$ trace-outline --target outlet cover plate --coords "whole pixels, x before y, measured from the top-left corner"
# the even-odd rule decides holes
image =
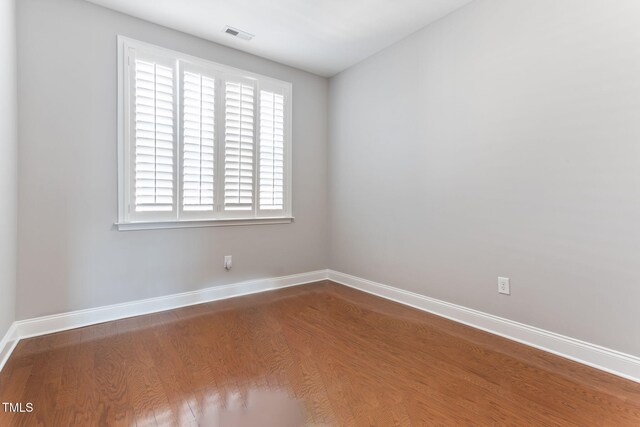
[[[510,279],[508,278],[502,277],[498,277],[498,292],[501,294],[510,295]]]

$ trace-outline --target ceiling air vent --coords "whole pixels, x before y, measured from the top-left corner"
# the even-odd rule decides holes
[[[251,34],[241,30],[229,26],[225,26],[227,27],[224,27],[223,32],[232,36],[237,37],[244,40],[250,40],[255,36]]]

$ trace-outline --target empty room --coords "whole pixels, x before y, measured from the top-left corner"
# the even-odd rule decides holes
[[[278,427],[319,426],[640,426],[640,0],[0,0],[0,426],[123,426]]]

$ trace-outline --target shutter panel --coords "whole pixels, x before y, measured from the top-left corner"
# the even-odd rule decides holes
[[[198,73],[187,72],[183,73],[183,162],[182,166],[183,170],[182,194],[184,211],[214,211],[214,177],[215,173],[214,162],[215,116],[215,80]]]
[[[224,166],[224,211],[245,211],[253,209],[253,189],[254,129],[254,85],[240,82],[226,81],[225,86],[225,143]]]
[[[174,70],[169,67],[141,60],[135,60],[135,87],[134,122],[135,136],[134,179],[134,200],[136,212],[162,212],[173,211],[174,201],[174,153],[175,149],[174,114]]]
[[[284,96],[273,92],[261,90],[260,95],[259,174],[259,210],[284,210]]]

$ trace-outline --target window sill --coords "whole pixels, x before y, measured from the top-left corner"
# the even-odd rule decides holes
[[[294,217],[275,217],[273,218],[230,219],[200,220],[170,221],[138,222],[117,222],[114,224],[118,231],[131,231],[142,230],[165,229],[190,228],[224,226],[258,225],[281,224],[293,223]]]

